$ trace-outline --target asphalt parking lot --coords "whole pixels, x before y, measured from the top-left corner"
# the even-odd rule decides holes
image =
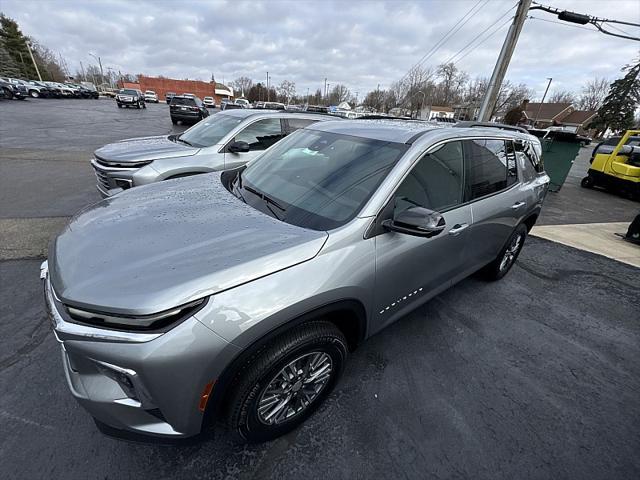
[[[69,394],[60,363],[60,352],[46,318],[38,273],[47,239],[79,209],[99,199],[89,159],[94,148],[122,138],[167,133],[185,129],[171,124],[166,104],[150,105],[146,110],[118,109],[112,100],[35,100],[0,102],[0,300],[3,305],[0,323],[0,460],[3,478],[119,479],[210,478],[318,478],[623,479],[640,478],[640,270],[629,265],[531,236],[514,268],[502,282],[486,283],[476,278],[467,279],[366,342],[352,356],[342,380],[327,403],[301,428],[275,441],[253,446],[234,446],[220,428],[192,445],[168,446],[128,443],[103,436]],[[639,204],[602,192],[580,189],[578,184],[587,167],[590,149],[584,148],[561,192],[549,195],[540,223],[553,224],[632,221]]]

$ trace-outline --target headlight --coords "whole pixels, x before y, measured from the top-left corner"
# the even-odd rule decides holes
[[[151,315],[129,316],[124,316],[90,311],[74,307],[66,306],[67,312],[72,319],[80,323],[93,325],[97,327],[139,331],[143,331],[164,329],[169,326],[184,320],[194,314],[204,306],[207,299],[203,298],[178,307]]]

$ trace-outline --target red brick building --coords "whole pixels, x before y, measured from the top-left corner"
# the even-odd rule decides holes
[[[121,88],[135,88],[139,89],[143,92],[147,90],[153,90],[158,96],[159,100],[166,100],[165,96],[167,92],[174,92],[178,94],[191,93],[202,99],[206,96],[212,96],[215,100],[216,104],[220,104],[220,101],[225,98],[233,98],[233,90],[220,83],[195,80],[180,80],[158,77],[150,77],[139,75],[137,83],[119,82]]]

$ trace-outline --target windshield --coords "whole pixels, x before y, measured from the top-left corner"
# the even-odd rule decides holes
[[[190,128],[177,138],[177,139],[187,142],[193,146],[201,148],[217,144],[235,127],[245,119],[219,113],[209,117]]]
[[[120,92],[122,94],[127,94],[134,95],[138,92],[134,89],[121,89]]]
[[[408,147],[403,144],[301,129],[274,146],[242,172],[235,186],[241,189],[241,194],[246,202],[288,223],[316,230],[328,230],[339,227],[355,217]]]

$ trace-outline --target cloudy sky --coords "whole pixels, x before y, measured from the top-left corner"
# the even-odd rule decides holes
[[[242,75],[263,81],[268,70],[274,85],[286,79],[294,81],[300,95],[323,86],[325,76],[330,84],[343,83],[361,96],[378,85],[385,88],[431,51],[458,21],[471,11],[467,22],[423,63],[427,68],[453,58],[457,66],[472,75],[490,76],[514,10],[516,0],[437,0],[373,2],[369,1],[271,1],[265,2],[217,1],[138,1],[96,0],[92,1],[22,0],[2,0],[0,11],[17,20],[24,34],[31,36],[66,58],[72,73],[82,64],[95,63],[89,52],[100,56],[104,66],[131,73],[209,80],[213,72],[217,81],[228,81]],[[596,76],[616,79],[622,66],[638,56],[640,43],[603,35],[590,26],[584,27],[559,22],[554,15],[534,10],[526,22],[507,74],[509,80],[526,83],[541,96],[548,77],[553,77],[552,90],[579,90],[582,83]],[[541,3],[602,17],[640,23],[640,0],[540,0]],[[640,37],[640,29],[619,25],[624,30]]]

